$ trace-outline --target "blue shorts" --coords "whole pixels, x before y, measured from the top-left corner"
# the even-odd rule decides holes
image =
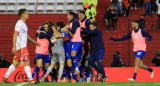
[[[71,59],[72,59],[71,56],[71,43],[64,43],[64,47],[66,60]]]
[[[36,59],[42,58],[43,60],[43,65],[46,63],[50,63],[50,58],[52,58],[48,55],[36,54]]]
[[[142,61],[143,59],[144,54],[145,56],[145,51],[140,50],[135,52],[134,51],[135,57],[139,57]]]
[[[76,51],[77,53],[82,45],[82,42],[72,42],[72,47],[71,51]]]

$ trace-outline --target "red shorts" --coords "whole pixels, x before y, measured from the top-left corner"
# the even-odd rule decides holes
[[[22,49],[17,50],[15,55],[14,60],[24,62],[30,61],[29,54],[27,47],[23,47],[25,48],[20,48]]]

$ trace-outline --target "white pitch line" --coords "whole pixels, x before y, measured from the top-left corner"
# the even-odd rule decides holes
[[[23,82],[25,83],[21,83],[14,86],[20,86],[25,85],[30,83],[28,82]]]
[[[160,83],[154,83],[154,85],[160,85]]]

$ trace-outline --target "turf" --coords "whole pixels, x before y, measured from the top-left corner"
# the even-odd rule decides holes
[[[52,82],[54,83],[47,82],[49,83],[43,82],[42,82],[38,84],[26,84],[21,86],[160,86],[160,82],[113,82],[99,83],[56,83]],[[18,84],[21,84],[21,82],[17,82],[7,83],[7,84],[2,82],[1,81],[0,86],[14,86]]]

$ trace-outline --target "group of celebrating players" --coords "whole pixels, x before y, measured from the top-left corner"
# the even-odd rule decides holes
[[[104,53],[104,46],[103,42],[102,33],[99,28],[98,30],[96,22],[91,22],[86,16],[84,11],[80,11],[78,17],[77,14],[73,12],[69,12],[67,16],[67,18],[70,23],[70,25],[65,25],[62,21],[58,21],[55,25],[50,21],[45,22],[36,32],[37,41],[34,40],[29,36],[27,34],[28,29],[26,24],[25,23],[28,18],[28,14],[26,9],[20,9],[18,13],[20,17],[20,19],[17,23],[15,27],[15,31],[13,37],[13,46],[12,53],[15,54],[14,58],[15,62],[10,66],[7,72],[3,78],[2,77],[2,81],[6,82],[10,82],[8,80],[8,76],[13,72],[18,65],[19,65],[20,61],[23,61],[25,66],[25,71],[28,77],[30,83],[35,83],[34,79],[33,81],[34,76],[36,76],[36,81],[46,81],[49,74],[51,77],[51,81],[58,82],[81,82],[83,81],[90,82],[92,77],[93,82],[95,80],[95,76],[93,72],[92,67],[96,70],[98,74],[96,78],[99,79],[102,77],[102,82],[104,82],[108,79],[105,73],[102,63],[102,61]],[[36,44],[36,51],[35,49],[36,56],[36,64],[37,64],[32,74],[31,73],[29,56],[27,48],[27,39]],[[42,67],[43,73],[41,78],[39,80],[39,71]]]
[[[24,63],[24,68],[30,83],[31,84],[41,81],[46,81],[48,80],[48,76],[51,76],[51,81],[58,82],[80,82],[84,81],[89,82],[94,82],[96,77],[97,80],[101,80],[102,82],[106,82],[108,79],[105,73],[105,72],[104,68],[102,64],[103,56],[105,52],[105,49],[102,36],[102,32],[97,27],[97,23],[95,22],[91,22],[86,16],[84,11],[80,11],[77,17],[77,14],[73,12],[69,12],[67,16],[68,21],[71,24],[67,25],[66,25],[61,21],[56,22],[55,25],[50,21],[45,22],[36,32],[37,41],[34,40],[27,34],[28,30],[27,26],[25,23],[28,18],[28,14],[26,9],[21,9],[17,12],[20,17],[15,27],[15,31],[13,35],[13,44],[12,53],[16,55],[12,58],[16,61],[11,65],[6,73],[2,79],[2,81],[7,83],[9,82],[8,78],[9,76],[15,69],[20,63],[22,60]],[[138,67],[145,69],[149,71],[150,71],[151,78],[153,78],[153,69],[148,67],[147,66],[143,64],[143,56],[145,55],[146,47],[145,38],[143,37],[148,37],[148,41],[152,41],[152,36],[147,32],[143,29],[139,28],[139,24],[138,21],[133,21],[132,26],[134,30],[130,31],[127,35],[121,38],[117,39],[113,37],[109,38],[112,40],[117,41],[122,41],[131,38],[134,44],[134,46],[133,50],[136,58],[135,59],[135,71],[133,77],[128,79],[130,81],[135,81],[137,73]],[[27,47],[27,39],[35,44],[36,44],[36,66],[34,69],[33,73],[31,75],[30,62],[29,55]],[[43,73],[41,78],[39,80],[39,73],[40,69],[43,69]],[[93,68],[97,71],[97,75],[95,78],[95,75],[92,69]],[[32,79],[36,76],[36,81]]]
[[[39,81],[38,73],[41,67],[42,69],[43,67],[43,74],[40,80],[40,81],[44,81],[47,80],[48,75],[52,76],[51,81],[59,82],[75,82],[79,81],[80,82],[85,81],[89,82],[91,81],[91,77],[95,77],[95,76],[92,69],[88,63],[88,61],[90,53],[90,47],[89,42],[90,44],[89,34],[95,34],[92,32],[90,32],[89,27],[95,29],[97,25],[96,24],[95,22],[91,23],[89,19],[85,17],[85,12],[80,10],[79,15],[79,20],[76,18],[78,18],[77,14],[73,12],[69,12],[67,16],[67,18],[70,23],[70,25],[65,25],[63,22],[59,21],[54,25],[52,21],[48,21],[43,24],[43,26],[38,29],[36,33],[37,41],[40,45],[41,46],[36,46],[36,57],[37,65],[35,68],[34,73],[33,71],[32,76],[33,78],[36,74],[37,81]],[[103,77],[102,81],[104,82],[108,79],[107,78],[103,69],[103,73],[99,70],[98,69],[98,74],[97,79],[101,78],[101,73]],[[104,53],[104,45],[101,49],[102,55],[100,60],[98,61],[101,61]],[[99,67],[99,63],[102,68],[103,67],[102,63],[97,62]],[[80,77],[78,81],[77,76],[80,75]],[[84,29],[85,30],[87,31],[85,33]],[[57,74],[58,76],[58,78],[57,79]],[[56,72],[58,71],[58,74]],[[70,79],[73,78],[72,80]]]

